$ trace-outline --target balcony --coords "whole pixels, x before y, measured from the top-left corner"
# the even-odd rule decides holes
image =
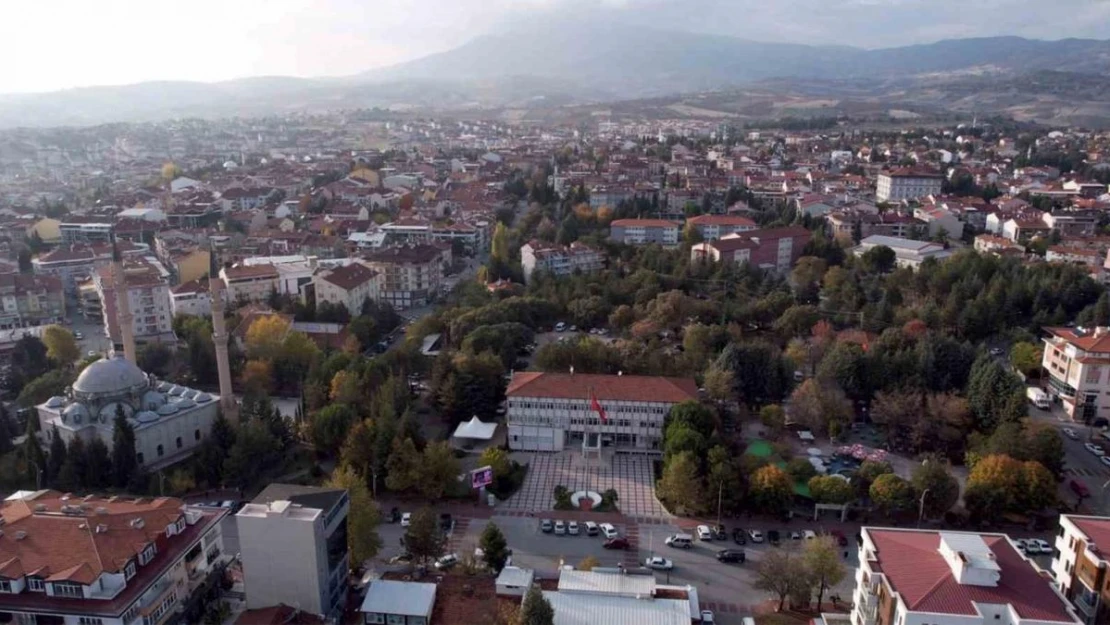
[[[1076,595],[1074,599],[1074,603],[1078,610],[1082,612],[1088,617],[1095,616],[1097,609],[1097,596],[1093,593],[1084,591],[1081,586],[1080,590]]]

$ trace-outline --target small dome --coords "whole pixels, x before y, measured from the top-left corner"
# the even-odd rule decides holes
[[[170,390],[166,393],[171,396],[179,396],[183,394],[187,389],[184,387],[182,387],[175,385],[170,388]]]
[[[192,389],[186,389],[182,396],[187,399],[193,399],[200,392]]]
[[[88,419],[88,412],[84,405],[79,403],[73,403],[66,408],[62,413],[63,423],[69,423],[80,424],[86,422]]]
[[[160,381],[157,386],[157,390],[164,393],[169,391],[168,390],[173,387],[172,383],[165,381]]]
[[[157,421],[159,419],[159,415],[156,413],[148,410],[139,412],[135,417],[136,421],[141,424],[149,423]]]
[[[87,366],[78,377],[72,388],[77,393],[96,395],[107,395],[120,394],[131,390],[137,387],[145,387],[149,383],[146,375],[134,364],[121,357],[101,359]]]
[[[175,414],[178,410],[177,405],[173,403],[168,403],[157,409],[158,414],[163,416]]]
[[[205,403],[213,400],[210,394],[201,392],[195,398],[196,403]]]
[[[143,395],[141,406],[142,410],[155,410],[166,403],[166,399],[164,395],[155,391],[149,391]]]
[[[62,407],[65,403],[65,398],[60,396],[53,396],[45,402],[46,407],[51,408],[58,408]]]
[[[191,408],[196,406],[196,403],[192,399],[184,398],[176,402],[175,403],[179,410]]]

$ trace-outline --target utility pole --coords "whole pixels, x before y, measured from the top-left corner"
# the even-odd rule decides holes
[[[931,490],[927,488],[923,491],[920,499],[919,510],[919,516],[917,524],[917,528],[920,528],[923,516],[923,510],[926,496],[929,492]]]
[[[723,482],[719,482],[718,494],[717,519],[717,526],[719,527],[721,524],[721,509],[723,486]]]

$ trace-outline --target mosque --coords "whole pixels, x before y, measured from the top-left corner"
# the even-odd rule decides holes
[[[223,283],[217,277],[212,281],[213,339],[215,343],[221,394],[217,395],[158,380],[154,375],[143,372],[135,363],[136,353],[130,295],[126,289],[116,289],[116,306],[124,353],[115,352],[87,366],[63,395],[53,397],[36,407],[42,431],[48,442],[56,431],[67,444],[78,436],[88,443],[98,437],[110,450],[113,444],[115,418],[121,412],[135,431],[137,463],[146,470],[156,470],[189,457],[209,433],[213,422],[221,408],[231,420],[236,417],[236,406],[231,389],[226,330],[223,314]],[[116,284],[124,284],[122,262],[118,253],[114,257],[112,271],[117,273]]]

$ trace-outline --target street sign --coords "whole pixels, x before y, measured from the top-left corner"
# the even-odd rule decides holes
[[[471,480],[472,488],[479,489],[492,484],[493,478],[492,467],[486,466],[473,470],[471,473]]]

